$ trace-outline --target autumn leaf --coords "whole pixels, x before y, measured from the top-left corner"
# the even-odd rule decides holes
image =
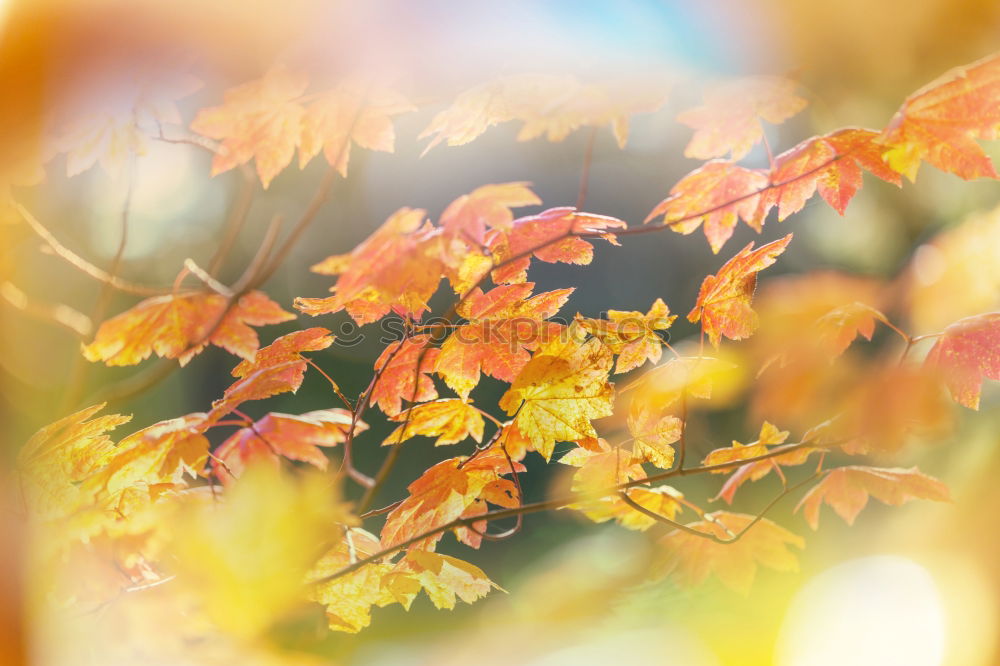
[[[597,493],[602,493],[618,485],[645,476],[642,467],[633,461],[628,451],[618,447],[613,447],[606,440],[598,438],[594,450],[578,446],[559,458],[560,463],[580,468],[574,473],[570,490],[581,495],[581,499],[589,500],[594,498],[587,496]],[[583,501],[581,505],[586,506],[588,501]],[[580,508],[575,503],[571,508]]]
[[[430,467],[415,481],[408,486],[409,496],[398,506],[389,513],[381,534],[382,545],[388,547],[403,543],[425,532],[445,525],[461,517],[489,487],[496,491],[496,481],[502,481],[509,492],[516,493],[513,483],[501,477],[512,473],[512,465],[499,449],[491,449],[472,458],[458,457],[445,460]],[[437,534],[413,545],[411,549],[423,549],[439,540],[443,534]],[[518,463],[513,463],[513,471],[524,472],[524,467]]]
[[[613,360],[610,350],[594,338],[581,343],[569,335],[543,342],[500,401],[499,406],[514,418],[514,426],[530,440],[532,447],[548,460],[551,456],[554,444],[559,441],[576,441],[597,435],[590,420],[612,414],[613,387],[607,380]]]
[[[530,188],[530,184],[525,182],[511,182],[482,186],[465,195],[459,197],[449,204],[440,217],[439,224],[447,236],[453,238],[465,238],[477,244],[485,244],[487,229],[509,229],[514,219],[513,208],[535,205],[539,205],[543,202]]]
[[[327,298],[295,298],[294,307],[312,316],[337,312],[345,308],[359,325],[375,322],[393,310],[402,317],[420,318],[429,308],[428,302],[440,283],[443,268],[436,230],[426,220],[425,210],[401,208],[390,216],[383,225],[348,255],[335,255],[312,267],[314,273],[339,276],[336,285],[330,289],[335,294]]]
[[[62,517],[78,509],[80,504],[93,497],[81,487],[81,482],[99,471],[107,458],[114,450],[114,444],[107,433],[119,426],[130,421],[132,417],[114,414],[95,417],[106,405],[102,403],[78,411],[41,428],[25,443],[18,454],[17,465],[24,502],[34,515],[43,519]]]
[[[773,471],[779,471],[781,466],[795,466],[803,464],[807,461],[811,454],[823,450],[819,447],[802,447],[796,444],[789,444],[769,450],[768,453],[788,449],[788,453],[780,453],[769,458],[745,464],[739,467],[733,472],[731,467],[724,471],[732,471],[731,475],[726,480],[719,492],[713,499],[715,500],[722,499],[728,504],[732,504],[736,492],[746,481],[757,481],[763,478]],[[803,437],[804,441],[809,437]]]
[[[492,254],[494,268],[492,275],[494,282],[507,284],[524,282],[527,278],[527,272],[531,257],[549,263],[589,264],[593,257],[593,248],[586,238],[601,237],[617,245],[616,237],[607,229],[624,228],[628,225],[623,221],[615,218],[576,211],[574,207],[561,207],[547,210],[537,215],[520,218],[514,221],[508,230],[494,229],[487,237],[487,245]]]
[[[180,503],[169,550],[172,571],[176,577],[175,583],[200,604],[214,624],[237,637],[249,638],[259,635],[292,610],[304,595],[303,582],[320,548],[332,534],[340,532],[339,525],[355,521],[341,502],[328,477],[315,474],[300,480],[294,479],[269,465],[253,465],[239,482],[227,489],[220,501],[191,499]]]
[[[978,410],[982,383],[985,378],[1000,380],[1000,313],[987,313],[963,319],[946,328],[928,354],[925,363],[928,367],[940,369],[954,400],[965,407]]]
[[[260,78],[225,91],[223,105],[202,109],[191,123],[191,130],[221,142],[220,150],[213,159],[212,172],[214,176],[255,159],[257,173],[265,189],[276,175],[290,163],[300,140],[303,118],[305,112],[300,99],[309,84],[306,77],[279,66],[271,69]]]
[[[655,363],[660,360],[664,341],[658,332],[668,329],[676,318],[662,300],[658,298],[645,315],[637,311],[608,310],[606,320],[585,318],[578,315],[575,321],[590,333],[599,339],[618,356],[615,373],[620,374],[640,366],[648,360]]]
[[[819,336],[823,343],[830,347],[833,356],[838,356],[846,350],[857,336],[861,336],[870,341],[874,333],[875,326],[877,321],[888,325],[888,318],[880,311],[864,303],[855,301],[833,309],[821,317],[817,323],[820,331]]]
[[[382,584],[396,595],[407,609],[415,594],[414,587],[407,584],[411,581],[418,583],[417,590],[423,588],[436,608],[453,610],[458,599],[470,604],[485,596],[496,586],[481,569],[460,559],[427,550],[410,550],[383,579]]]
[[[471,437],[477,442],[481,442],[485,423],[481,413],[469,403],[456,399],[445,399],[418,405],[405,412],[392,417],[394,421],[402,421],[403,425],[396,428],[383,442],[383,446],[398,444],[415,436],[437,437],[435,446],[454,444]]]
[[[725,585],[744,594],[748,593],[760,565],[779,571],[797,571],[798,565],[797,558],[788,546],[804,547],[804,540],[764,517],[751,526],[757,517],[720,511],[705,515],[702,520],[687,524],[689,528],[708,535],[700,536],[680,530],[673,530],[658,541],[659,551],[654,567],[656,577],[674,576],[679,584],[690,586],[699,585],[713,574]],[[721,543],[706,537],[710,536],[725,541],[732,540],[735,535],[742,535],[733,543]]]
[[[214,452],[212,459],[212,469],[216,477],[226,485],[241,476],[244,470],[256,461],[266,461],[277,466],[280,455],[288,459],[308,463],[322,470],[328,467],[328,459],[319,447],[332,447],[346,440],[352,421],[351,413],[343,409],[325,409],[294,415],[272,412],[247,427],[241,428],[223,442]],[[354,434],[367,431],[367,424],[359,420],[354,423]]]
[[[208,458],[210,443],[203,433],[206,422],[206,413],[194,413],[185,416],[156,423],[125,438],[108,454],[103,469],[87,482],[97,485],[112,496],[139,484],[150,486],[162,483],[178,483],[184,474],[195,477],[201,473]]]
[[[996,139],[1000,121],[1000,55],[993,55],[975,63],[952,70],[908,97],[878,139],[885,147],[883,158],[890,167],[914,181],[922,160],[967,180],[983,177],[998,178],[994,165],[974,139]]]
[[[436,399],[438,395],[431,376],[440,350],[427,347],[431,340],[429,333],[415,336],[388,345],[375,362],[374,368],[378,376],[371,393],[370,404],[377,404],[386,415],[394,416],[402,412],[402,400],[417,403]]]
[[[190,75],[177,72],[156,72],[146,71],[118,77],[110,83],[114,94],[93,94],[82,112],[57,129],[53,141],[53,148],[57,152],[66,154],[66,176],[73,177],[99,164],[104,171],[113,178],[120,177],[131,157],[146,155],[151,138],[160,134],[164,125],[179,125],[182,121],[176,101],[195,93],[202,85],[201,81]],[[25,184],[23,174],[17,184]]]
[[[101,324],[92,343],[82,346],[83,355],[90,361],[103,361],[109,366],[137,365],[154,353],[161,358],[177,358],[182,366],[211,343],[245,359],[253,358],[259,346],[258,334],[250,327],[281,323],[294,319],[294,315],[285,311],[260,291],[252,291],[243,295],[234,303],[221,294],[204,292],[160,296],[146,299],[127,311]]]
[[[214,402],[207,418],[209,423],[213,423],[246,401],[264,399],[286,392],[296,392],[301,385],[307,368],[307,360],[301,353],[305,351],[315,351],[325,349],[333,343],[334,338],[327,329],[316,327],[290,333],[276,339],[269,345],[258,350],[253,359],[244,361],[237,365],[231,373],[240,379],[226,389],[222,398]]]
[[[663,215],[663,224],[669,226],[678,233],[689,234],[704,223],[704,232],[713,252],[717,253],[732,235],[738,219],[742,219],[747,225],[759,232],[763,222],[763,216],[758,213],[761,194],[769,185],[768,177],[763,171],[744,168],[728,161],[714,160],[700,167],[683,178],[670,190],[670,195],[656,206],[649,214],[644,223]]]
[[[683,422],[678,417],[671,415],[662,415],[656,410],[637,408],[629,411],[626,424],[633,439],[633,459],[638,462],[648,462],[661,469],[671,469],[674,461],[675,451],[672,445],[680,439],[683,432]]]
[[[434,369],[454,391],[465,399],[479,382],[481,372],[506,382],[512,382],[530,358],[529,350],[535,349],[540,341],[559,334],[562,327],[556,324],[546,324],[544,320],[555,315],[572,293],[574,289],[562,289],[531,296],[535,283],[527,282],[511,285],[501,285],[484,294],[477,286],[461,300],[456,312],[469,322],[458,326],[443,343]]]
[[[885,148],[877,143],[878,133],[872,130],[856,128],[846,128],[827,135],[810,138],[775,158],[769,179],[771,186],[760,197],[758,216],[762,221],[772,206],[778,206],[778,220],[782,221],[789,216],[802,210],[808,200],[818,191],[821,197],[842,216],[849,202],[862,186],[862,170],[866,170],[881,179],[899,186],[901,182],[900,176],[883,162],[880,155]]]
[[[610,496],[597,500],[588,501],[575,506],[590,520],[599,523],[613,520],[626,529],[641,531],[647,530],[660,522],[654,518],[633,508],[617,496]],[[683,493],[669,486],[660,486],[652,488],[637,486],[627,490],[628,498],[654,514],[673,520],[682,509]]]
[[[464,145],[476,139],[492,126],[515,120],[524,122],[516,139],[524,142],[543,135],[550,141],[560,141],[580,127],[610,125],[620,148],[624,147],[628,133],[629,115],[655,111],[665,100],[667,86],[661,81],[618,81],[610,85],[584,84],[570,76],[542,74],[518,74],[504,77],[471,88],[459,94],[450,106],[437,114],[418,138],[432,138],[423,153],[443,142],[450,146]]]
[[[233,376],[243,378],[263,368],[294,361],[305,362],[306,358],[302,356],[302,352],[311,351],[319,351],[327,348],[334,343],[334,337],[327,328],[314,327],[290,333],[277,338],[270,344],[257,350],[253,358],[242,361],[232,371]]]
[[[307,575],[306,582],[310,584],[308,595],[310,599],[325,606],[329,626],[331,630],[355,633],[370,625],[372,605],[383,606],[398,602],[389,591],[382,586],[383,579],[394,567],[389,562],[373,562],[349,574],[317,583],[359,559],[371,556],[381,550],[380,542],[374,535],[358,527],[349,527],[343,530],[345,536],[315,564]]]
[[[678,121],[695,129],[695,133],[686,148],[684,153],[686,157],[705,160],[724,156],[729,152],[733,161],[741,160],[764,135],[760,121],[764,120],[777,125],[803,110],[807,104],[806,100],[795,94],[796,83],[786,78],[771,76],[758,76],[739,79],[719,85],[706,92],[704,105],[686,111],[678,116]]]
[[[749,244],[723,265],[716,274],[707,276],[702,283],[695,306],[687,317],[693,323],[702,322],[702,330],[707,334],[712,345],[717,347],[722,336],[736,341],[750,336],[758,327],[758,318],[750,305],[756,285],[757,273],[773,264],[792,239],[792,233],[783,238],[753,250],[753,243]]]
[[[765,455],[768,451],[769,446],[783,444],[789,435],[788,431],[780,431],[773,425],[766,421],[763,424],[757,441],[745,445],[734,440],[731,447],[716,449],[710,452],[703,461],[703,465],[712,466],[740,461]],[[731,470],[725,469],[713,470],[713,473],[727,473]]]
[[[858,466],[847,466],[832,470],[804,496],[796,507],[796,511],[801,507],[808,523],[814,530],[818,528],[819,510],[824,502],[834,509],[836,513],[850,525],[867,503],[870,496],[890,505],[899,506],[913,499],[928,499],[936,501],[950,501],[948,488],[939,481],[920,472],[915,468],[878,468]]]
[[[341,176],[346,177],[352,142],[366,149],[387,152],[394,151],[395,135],[392,116],[417,110],[402,95],[390,89],[371,85],[360,81],[345,81],[329,92],[321,95],[307,107],[301,120],[301,136],[299,150],[299,167],[303,167],[321,151],[331,166],[337,169]]]

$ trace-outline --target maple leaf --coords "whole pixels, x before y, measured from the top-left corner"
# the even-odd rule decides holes
[[[518,283],[526,280],[531,257],[549,263],[589,264],[593,257],[593,247],[584,237],[601,237],[617,245],[614,234],[606,230],[627,227],[625,222],[615,218],[576,211],[574,207],[560,207],[550,209],[536,215],[520,218],[514,221],[508,230],[494,229],[487,237],[487,244],[492,254],[494,268],[491,278],[498,283]]]
[[[908,97],[878,139],[885,147],[883,158],[890,167],[914,181],[922,160],[967,180],[983,177],[998,178],[994,165],[974,139],[996,139],[1000,128],[1000,108],[996,103],[1000,96],[1000,55],[993,55],[975,63],[952,70]]]
[[[671,469],[674,461],[675,453],[672,444],[680,439],[683,431],[683,422],[674,415],[660,415],[657,410],[639,407],[630,410],[627,419],[627,426],[633,438],[633,457],[636,462],[648,462],[661,469]]]
[[[308,85],[308,79],[283,67],[274,67],[258,79],[232,88],[225,92],[223,105],[201,109],[191,124],[191,130],[221,142],[220,150],[212,160],[212,177],[255,159],[257,173],[265,190],[276,175],[290,163],[300,139],[304,110],[300,99]]]
[[[257,350],[253,358],[242,361],[231,371],[234,377],[244,378],[251,374],[264,368],[294,361],[305,363],[306,359],[301,353],[308,351],[319,351],[327,348],[334,343],[334,337],[329,330],[321,327],[312,327],[287,334],[275,339],[272,343]]]
[[[103,469],[87,482],[94,483],[111,495],[117,495],[128,488],[143,484],[148,487],[163,483],[178,483],[185,473],[193,477],[197,476],[203,469],[209,453],[210,443],[203,433],[206,421],[206,413],[194,413],[181,417],[159,422],[126,437],[108,454]]]
[[[875,142],[879,134],[871,129],[846,128],[824,136],[810,138],[775,158],[774,165],[769,177],[770,187],[761,194],[757,216],[762,221],[772,206],[778,206],[778,220],[782,221],[792,214],[799,212],[816,191],[842,216],[849,202],[862,186],[862,168],[881,179],[899,186],[901,182],[900,175],[888,167],[881,158],[884,147]]]
[[[114,450],[114,445],[107,433],[118,426],[130,421],[132,417],[115,414],[93,417],[107,405],[101,403],[78,411],[41,428],[25,443],[18,454],[17,464],[24,501],[33,514],[43,519],[61,517],[69,514],[93,496],[81,487],[81,482],[99,471],[107,458]]]
[[[587,500],[589,495],[605,492],[609,489],[633,479],[643,478],[644,474],[642,467],[633,461],[629,453],[618,447],[612,447],[606,440],[598,438],[593,449],[580,446],[573,449],[559,459],[560,463],[580,468],[574,473],[570,490],[581,495]],[[578,505],[571,505],[571,508],[578,508]]]
[[[213,473],[224,484],[228,484],[240,476],[249,465],[259,460],[278,465],[280,455],[289,459],[308,463],[322,470],[327,468],[328,460],[319,447],[332,447],[346,440],[352,424],[351,412],[336,408],[309,412],[299,415],[294,415],[272,412],[247,427],[241,428],[228,438],[215,450],[212,460]],[[355,434],[365,431],[368,425],[359,419],[354,425]]]
[[[704,515],[702,520],[687,524],[687,527],[722,540],[730,540],[736,535],[743,534],[735,543],[720,543],[711,539],[679,530],[672,531],[659,540],[660,551],[653,569],[658,577],[675,576],[679,583],[690,586],[702,584],[713,573],[722,583],[739,592],[748,593],[759,565],[779,571],[795,571],[798,567],[797,558],[788,546],[804,547],[804,540],[764,517],[750,527],[757,517],[720,511]]]
[[[382,585],[383,577],[393,569],[393,565],[386,562],[373,562],[347,575],[310,585],[309,598],[324,605],[330,630],[356,633],[371,623],[371,606],[384,606],[398,601]],[[318,561],[308,573],[306,582],[311,583],[327,577],[359,559],[371,556],[381,550],[380,542],[374,535],[358,527],[351,527],[344,530],[344,538]]]
[[[524,471],[524,467],[518,463],[511,464],[502,451],[492,448],[472,458],[459,457],[447,459],[429,468],[415,481],[408,486],[409,496],[388,514],[381,536],[383,546],[388,547],[405,542],[425,532],[445,525],[463,516],[487,488],[497,489],[494,482],[503,481],[509,492],[514,493],[513,483],[500,477],[514,472]],[[438,533],[410,547],[414,549],[425,549],[439,540],[442,535]]]
[[[377,404],[386,415],[393,416],[402,413],[402,399],[415,403],[437,399],[438,395],[431,375],[440,350],[426,346],[432,341],[429,334],[414,336],[391,344],[386,347],[375,362],[374,369],[379,376],[371,391],[370,404]]]
[[[628,82],[618,81],[611,85],[583,84],[571,76],[540,74],[519,74],[504,77],[469,89],[459,94],[448,108],[436,114],[418,138],[432,137],[423,154],[442,142],[454,147],[471,142],[492,126],[514,120],[520,120],[524,123],[517,137],[517,141],[528,141],[544,134],[549,141],[560,141],[580,127],[610,125],[620,148],[625,146],[628,132],[628,119],[631,114],[656,111],[666,99],[665,86],[655,81]]]
[[[801,507],[807,521],[814,530],[818,528],[820,506],[825,502],[850,526],[867,503],[870,496],[890,505],[899,506],[913,499],[928,499],[938,501],[950,501],[948,489],[943,483],[920,472],[915,468],[879,468],[859,466],[848,466],[832,470],[804,496],[796,507],[796,511]]]
[[[829,346],[834,356],[838,356],[844,352],[858,335],[870,341],[874,332],[876,320],[888,325],[888,318],[880,311],[864,303],[856,301],[833,309],[821,317],[817,323],[820,330],[820,339]]]
[[[627,529],[645,531],[657,524],[658,520],[635,509],[618,497],[611,496],[595,501],[591,501],[575,507],[582,511],[587,518],[598,523],[612,519]],[[629,499],[651,512],[673,520],[682,509],[683,494],[668,485],[651,488],[637,486],[626,490]]]
[[[246,401],[263,399],[285,392],[296,392],[301,385],[307,366],[307,359],[300,354],[304,351],[315,351],[329,347],[334,339],[327,329],[317,327],[289,333],[276,339],[269,345],[258,350],[252,361],[246,360],[237,365],[231,373],[240,379],[226,389],[222,398],[214,402],[207,418],[209,423],[213,423]]]
[[[222,501],[214,501],[211,495],[191,496],[180,502],[169,541],[168,553],[177,585],[198,602],[213,623],[228,633],[245,639],[258,636],[296,606],[304,594],[303,583],[320,547],[345,524],[356,522],[339,500],[336,487],[326,475],[314,474],[292,477],[269,465],[253,465],[237,483],[226,489]]]
[[[390,216],[382,226],[347,255],[335,255],[312,267],[313,272],[328,275],[339,275],[336,285],[330,288],[334,295],[327,298],[295,298],[294,307],[312,316],[337,312],[345,308],[358,325],[374,322],[392,311],[403,317],[419,318],[429,309],[428,302],[440,283],[443,268],[436,230],[427,221],[425,211],[419,209],[401,208]]]
[[[103,91],[92,90],[87,100],[96,100],[87,109],[58,129],[53,142],[55,151],[66,154],[66,176],[73,177],[99,164],[103,170],[113,178],[120,176],[131,156],[143,156],[148,150],[150,137],[160,134],[163,124],[179,124],[183,122],[175,101],[195,93],[202,85],[201,81],[187,74],[145,71],[116,76]]]
[[[510,182],[482,186],[467,194],[463,195],[451,202],[440,216],[439,223],[447,236],[456,238],[464,237],[478,244],[485,244],[487,229],[509,229],[514,219],[512,209],[532,205],[539,205],[543,202],[530,188],[530,184],[525,182]]]
[[[712,345],[717,348],[722,335],[736,341],[750,336],[758,327],[758,318],[750,305],[756,285],[757,273],[773,264],[792,239],[792,233],[754,250],[752,241],[722,266],[716,274],[707,276],[702,283],[695,306],[687,316],[688,320],[693,323],[702,322],[702,330],[707,334]]]
[[[804,464],[812,453],[823,450],[817,447],[808,447],[792,448],[798,445],[791,444],[769,450],[774,451],[785,448],[790,449],[787,453],[775,455],[767,459],[749,463],[741,466],[733,472],[725,482],[717,495],[713,499],[722,499],[728,504],[732,504],[736,492],[746,481],[757,481],[767,476],[770,472],[779,470],[779,466],[795,466]],[[809,437],[803,437],[805,441]]]
[[[477,442],[481,442],[485,423],[481,413],[469,403],[456,399],[444,399],[418,405],[402,414],[391,417],[396,421],[401,421],[405,423],[397,428],[382,442],[383,446],[394,445],[416,436],[436,437],[435,446],[454,444],[471,437]]]
[[[568,334],[543,342],[500,400],[499,406],[514,418],[513,424],[531,443],[532,447],[548,460],[557,441],[574,441],[598,436],[590,421],[612,414],[613,387],[607,380],[614,359],[609,349],[594,338],[581,343]]]
[[[763,455],[768,452],[768,446],[782,444],[789,435],[789,431],[780,431],[773,425],[765,420],[763,424],[757,441],[745,445],[734,440],[731,447],[716,449],[710,452],[703,461],[703,465],[710,466],[745,460]],[[713,470],[713,473],[728,473],[728,469]]]
[[[685,149],[684,156],[705,160],[730,154],[733,161],[741,160],[763,136],[762,119],[774,124],[779,124],[803,110],[807,104],[806,100],[795,94],[796,82],[782,77],[766,76],[744,78],[718,85],[706,92],[704,105],[685,111],[678,116],[678,121],[695,129],[695,133]]]
[[[329,164],[338,170],[342,177],[346,177],[352,141],[363,148],[390,153],[394,150],[395,134],[392,120],[393,116],[417,110],[402,95],[388,88],[374,86],[358,81],[345,81],[330,92],[322,95],[307,107],[301,121],[302,130],[299,149],[299,166],[303,167],[322,150]]]
[[[391,591],[407,609],[419,589],[423,588],[436,608],[453,610],[458,599],[470,604],[485,596],[494,588],[500,589],[478,567],[457,558],[426,550],[410,550],[382,580],[383,586]]]
[[[144,300],[129,310],[102,323],[92,343],[82,346],[83,355],[90,361],[103,361],[109,366],[136,365],[154,353],[161,358],[177,358],[183,367],[210,342],[242,358],[252,358],[259,346],[257,334],[250,326],[275,324],[294,319],[294,315],[285,311],[260,291],[252,291],[241,296],[236,303],[218,293],[198,292],[154,297]]]
[[[758,211],[761,195],[769,185],[768,175],[760,170],[747,169],[728,161],[713,160],[695,170],[683,178],[670,190],[670,194],[649,213],[644,224],[662,215],[664,225],[668,225],[677,233],[690,234],[704,222],[704,232],[713,252],[717,253],[732,235],[738,219],[742,219],[747,225],[759,232],[764,218]]]
[[[927,367],[940,368],[954,400],[965,407],[978,410],[980,401],[981,387],[984,378],[1000,380],[1000,327],[1000,313],[987,313],[962,319],[946,328],[928,354],[925,361]]]
[[[442,345],[434,369],[454,391],[465,399],[480,380],[481,372],[506,382],[512,382],[530,358],[529,350],[535,349],[539,341],[558,334],[562,326],[555,324],[546,324],[544,320],[555,315],[572,293],[574,289],[562,289],[531,296],[535,283],[526,282],[512,285],[501,285],[486,293],[477,287],[463,298],[456,311],[469,322],[456,328]]]
[[[658,298],[645,315],[637,311],[608,310],[606,320],[584,318],[578,315],[575,321],[590,333],[599,339],[618,356],[615,373],[620,374],[640,366],[648,360],[655,363],[660,360],[664,341],[658,332],[670,328],[677,315],[672,315],[663,300]]]

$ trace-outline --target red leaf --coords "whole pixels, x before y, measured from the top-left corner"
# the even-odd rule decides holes
[[[947,327],[928,354],[925,363],[930,366],[941,368],[947,385],[955,402],[972,409],[978,409],[983,378],[1000,380],[1000,313],[988,313],[963,319]]]
[[[379,377],[373,388],[370,400],[371,404],[377,404],[383,412],[390,416],[394,416],[402,412],[402,399],[415,403],[436,399],[438,395],[430,375],[433,371],[439,353],[438,349],[426,347],[432,338],[429,334],[415,336],[392,344],[385,348],[375,363],[374,368]]]

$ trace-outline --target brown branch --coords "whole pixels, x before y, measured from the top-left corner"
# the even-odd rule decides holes
[[[570,496],[526,504],[514,508],[500,509],[476,516],[456,519],[442,525],[427,530],[402,542],[387,547],[375,553],[314,582],[316,585],[341,577],[359,569],[366,564],[377,561],[431,537],[459,527],[467,527],[474,522],[498,520],[538,512],[563,508],[581,501],[581,495]],[[629,488],[674,477],[708,473],[740,466],[792,452],[801,448],[809,447],[822,448],[808,442],[800,442],[775,448],[765,454],[741,460],[684,469],[679,468],[622,483],[605,489],[587,493],[584,499],[596,499],[618,493]],[[786,493],[796,489],[798,485],[787,490]]]
[[[125,280],[113,275],[84,259],[62,244],[55,236],[20,204],[16,202],[11,202],[14,208],[35,234],[39,236],[54,253],[65,261],[85,274],[111,287],[123,292],[141,296],[154,296],[168,294],[172,290],[168,288],[152,287]]]

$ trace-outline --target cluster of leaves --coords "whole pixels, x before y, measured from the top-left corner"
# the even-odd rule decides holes
[[[331,629],[354,632],[370,624],[372,607],[411,603],[422,590],[439,609],[479,599],[496,586],[477,566],[436,551],[447,533],[469,547],[516,534],[528,512],[566,508],[640,532],[661,526],[653,574],[696,585],[712,574],[734,589],[749,589],[758,567],[793,570],[802,539],[763,514],[707,510],[669,483],[695,474],[726,476],[716,497],[731,505],[743,484],[777,476],[783,489],[775,500],[809,485],[798,506],[814,529],[824,502],[850,524],[870,498],[895,506],[915,498],[948,500],[947,488],[917,470],[866,466],[850,457],[894,454],[915,435],[940,433],[953,419],[942,388],[964,407],[978,409],[983,378],[1000,379],[1000,314],[967,317],[932,335],[910,336],[884,313],[905,311],[907,299],[874,282],[829,273],[775,281],[754,300],[758,274],[777,262],[793,235],[756,247],[751,242],[705,278],[687,320],[701,325],[702,343],[670,346],[662,335],[677,318],[659,298],[646,313],[610,310],[606,318],[575,317],[569,324],[553,321],[573,289],[537,293],[528,276],[534,262],[590,264],[595,243],[665,229],[687,234],[702,225],[713,251],[719,253],[740,218],[759,232],[772,208],[780,220],[800,210],[816,192],[841,214],[860,187],[862,170],[899,186],[924,161],[964,178],[998,177],[975,138],[994,138],[1000,119],[1000,57],[995,56],[948,74],[907,99],[884,131],[848,128],[805,140],[757,170],[736,164],[764,137],[761,121],[780,123],[806,106],[789,80],[765,76],[721,85],[679,119],[696,130],[686,154],[709,161],[679,181],[649,216],[663,221],[646,227],[564,206],[518,217],[515,209],[542,203],[526,182],[487,185],[454,200],[434,223],[422,209],[401,208],[357,248],[313,265],[313,272],[337,277],[329,297],[295,299],[294,308],[313,317],[345,311],[361,326],[395,313],[407,323],[404,336],[380,353],[369,385],[353,402],[306,353],[324,350],[335,341],[324,327],[300,329],[260,348],[254,328],[295,318],[246,281],[231,290],[202,275],[206,290],[158,294],[104,323],[82,353],[91,361],[132,366],[154,354],[184,363],[211,343],[242,357],[231,385],[206,411],[163,421],[113,443],[107,432],[128,420],[90,407],[43,428],[22,448],[20,464],[24,502],[58,536],[48,557],[100,571],[68,596],[103,604],[129,590],[184,587],[184,600],[232,635],[254,640],[306,600],[324,605]],[[212,168],[217,173],[254,159],[264,186],[298,154],[303,165],[322,151],[334,170],[346,176],[350,144],[391,151],[393,116],[412,108],[398,93],[352,80],[329,92],[307,93],[307,80],[282,67],[226,93],[223,105],[199,112],[192,129],[221,142]],[[522,120],[521,140],[544,134],[557,141],[578,127],[609,125],[624,145],[628,114],[658,108],[662,94],[629,95],[553,77],[513,76],[463,92],[424,132],[434,144],[463,145],[499,121]],[[714,408],[728,394],[745,390],[749,374],[751,410],[762,426],[755,440],[713,450],[693,466],[686,433],[694,412]],[[466,450],[426,469],[394,504],[371,511],[402,445],[418,436]],[[243,404],[298,390],[309,368],[323,373],[341,407],[253,419],[240,411]],[[560,443],[570,443],[557,462],[573,468],[568,495],[532,501],[522,495],[523,459],[536,453],[549,462]],[[373,478],[354,468],[351,453],[373,407],[399,425],[384,441],[386,460]],[[473,395],[484,374],[508,385],[495,410],[475,404]],[[851,350],[857,337],[871,340],[878,326],[902,338],[902,357],[891,343],[865,355]],[[456,296],[439,323],[420,325],[443,281]],[[364,494],[354,506],[340,500],[333,480],[359,483]],[[227,426],[238,430],[214,447],[207,433]],[[922,362],[911,353],[920,340],[936,339]],[[343,447],[338,471],[330,470],[326,450]],[[618,392],[611,375],[636,373]],[[504,532],[489,531],[491,521],[515,520]],[[794,443],[773,422],[802,432]],[[378,535],[364,527],[385,516]]]

